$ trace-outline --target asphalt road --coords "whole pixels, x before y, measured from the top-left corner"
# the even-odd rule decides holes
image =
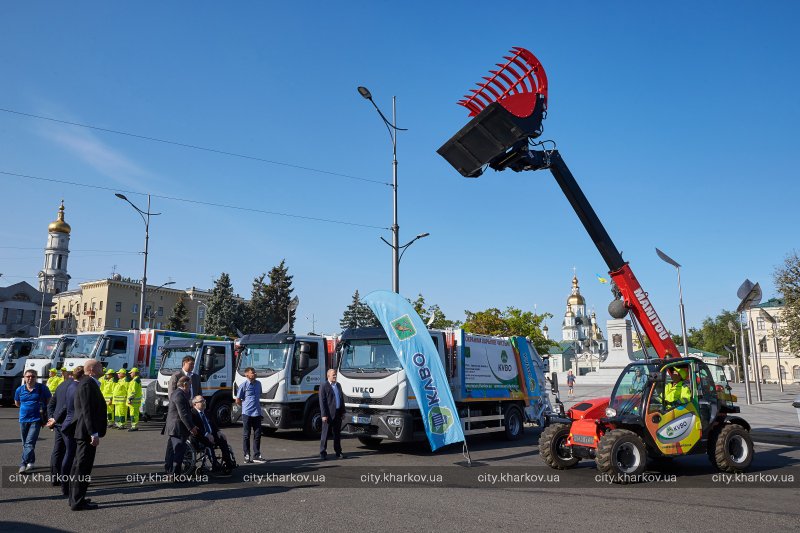
[[[99,511],[72,512],[57,490],[44,482],[30,482],[25,486],[14,480],[21,451],[16,409],[4,408],[0,410],[0,463],[3,467],[0,531],[36,526],[38,530],[92,531],[146,530],[152,532],[189,528],[220,532],[253,528],[286,531],[394,531],[399,529],[461,531],[511,530],[548,530],[693,531],[704,529],[736,528],[741,531],[791,531],[799,528],[800,447],[757,443],[751,478],[743,480],[720,479],[704,455],[679,459],[648,471],[652,479],[636,486],[611,486],[599,478],[593,461],[584,461],[570,471],[555,471],[543,466],[537,452],[538,429],[527,427],[524,439],[508,443],[489,435],[470,438],[471,467],[467,467],[460,446],[432,453],[426,444],[407,445],[387,444],[373,451],[350,439],[344,441],[345,460],[318,460],[318,442],[284,430],[263,439],[262,450],[269,463],[240,465],[233,477],[173,484],[149,477],[162,469],[165,442],[158,423],[143,424],[142,432],[133,433],[111,430],[99,447],[90,495],[101,507]],[[44,429],[38,442],[36,473],[47,474],[53,435]],[[225,430],[241,462],[240,426]]]

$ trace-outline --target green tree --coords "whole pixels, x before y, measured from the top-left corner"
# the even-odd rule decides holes
[[[779,340],[790,353],[800,353],[800,258],[795,250],[786,256],[782,266],[776,268],[773,275],[776,288],[783,298],[784,306],[780,319],[781,325],[779,331]]]
[[[269,328],[269,303],[267,297],[267,285],[264,281],[266,277],[266,272],[253,279],[251,298],[246,307],[247,322],[245,328],[245,333],[261,333],[277,331]]]
[[[361,301],[359,291],[355,290],[351,302],[346,308],[340,321],[340,326],[342,329],[362,327],[380,327],[380,322],[369,307]]]
[[[188,315],[188,310],[185,305],[184,298],[180,297],[178,300],[172,310],[167,322],[167,329],[173,331],[180,331],[182,332],[187,331]]]
[[[428,326],[433,329],[440,329],[455,328],[460,326],[460,322],[446,319],[445,314],[437,304],[426,306],[425,299],[422,294],[418,294],[417,298],[412,302],[409,300],[412,305],[424,323],[428,324],[432,317],[433,319]]]
[[[288,268],[285,264],[285,259],[276,266],[271,269],[269,273],[269,283],[264,290],[264,294],[267,307],[266,316],[266,328],[265,332],[276,332],[281,330],[287,321],[287,313],[292,295],[292,282],[293,276],[288,275]],[[295,320],[295,311],[292,311],[289,320],[293,324]]]
[[[462,327],[469,332],[480,334],[498,336],[523,336],[528,337],[539,353],[547,353],[549,347],[557,345],[554,341],[546,338],[541,330],[543,321],[553,316],[549,313],[537,314],[512,307],[508,307],[505,311],[501,311],[497,308],[491,308],[484,311],[473,312],[465,310],[466,320]]]
[[[239,307],[235,298],[232,285],[228,274],[223,272],[218,279],[214,281],[214,287],[208,302],[208,309],[205,321],[205,330],[208,334],[234,337],[238,336],[236,332],[237,325],[240,321],[237,312]]]

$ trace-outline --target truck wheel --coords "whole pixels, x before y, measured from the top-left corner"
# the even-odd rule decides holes
[[[382,439],[371,437],[367,437],[361,436],[357,438],[361,444],[370,449],[378,449]]]
[[[322,419],[320,410],[318,406],[312,406],[308,411],[304,421],[304,426],[303,431],[308,436],[320,436],[322,425]]]
[[[569,434],[570,425],[566,424],[553,424],[548,426],[542,431],[539,441],[539,455],[546,464],[552,468],[561,470],[572,467],[579,462],[579,458],[573,457],[571,447],[565,445]]]
[[[517,407],[511,407],[506,410],[504,423],[505,427],[504,435],[506,440],[513,441],[520,439],[524,432],[523,416]]]
[[[724,426],[718,434],[712,447],[709,451],[713,450],[714,457],[712,461],[720,471],[735,473],[744,471],[750,464],[753,458],[754,450],[752,439],[748,431],[740,425],[736,424],[729,424]]]
[[[599,471],[613,476],[612,481],[616,483],[625,484],[633,482],[632,476],[638,476],[644,472],[647,461],[647,454],[645,445],[641,438],[634,432],[622,429],[615,429],[605,434],[600,440],[598,444],[596,461]]]
[[[232,425],[232,400],[229,398],[224,398],[218,397],[211,402],[210,410],[213,417],[219,427],[224,427]]]

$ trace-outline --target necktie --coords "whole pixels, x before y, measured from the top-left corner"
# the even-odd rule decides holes
[[[204,425],[206,432],[206,433],[211,433],[211,428],[205,416],[204,412],[200,412],[200,415]]]
[[[192,375],[193,374],[192,372],[188,372],[187,375],[190,381],[190,398],[194,398],[193,384]]]

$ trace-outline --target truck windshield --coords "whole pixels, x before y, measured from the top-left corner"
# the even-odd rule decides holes
[[[30,358],[45,359],[50,359],[59,342],[59,338],[38,338],[35,342],[29,356]]]
[[[254,344],[252,345],[247,345],[245,351],[239,356],[238,372],[243,374],[245,369],[249,367],[253,367],[259,376],[270,375],[284,368],[292,344]]]
[[[351,372],[395,372],[401,370],[402,366],[388,339],[378,339],[376,340],[357,340],[347,341],[344,347],[340,367],[340,371]]]
[[[617,416],[627,414],[643,415],[640,411],[642,404],[642,400],[647,391],[647,378],[650,371],[657,372],[658,368],[654,365],[637,364],[628,366],[622,373],[612,394],[609,406],[617,411]]]
[[[196,359],[195,347],[185,347],[187,348],[175,349],[169,349],[164,351],[160,369],[160,373],[169,375],[182,368],[183,364],[182,361],[185,356],[191,356]]]
[[[101,337],[101,335],[79,335],[71,347],[67,357],[71,358],[90,357],[94,354],[94,349]]]

